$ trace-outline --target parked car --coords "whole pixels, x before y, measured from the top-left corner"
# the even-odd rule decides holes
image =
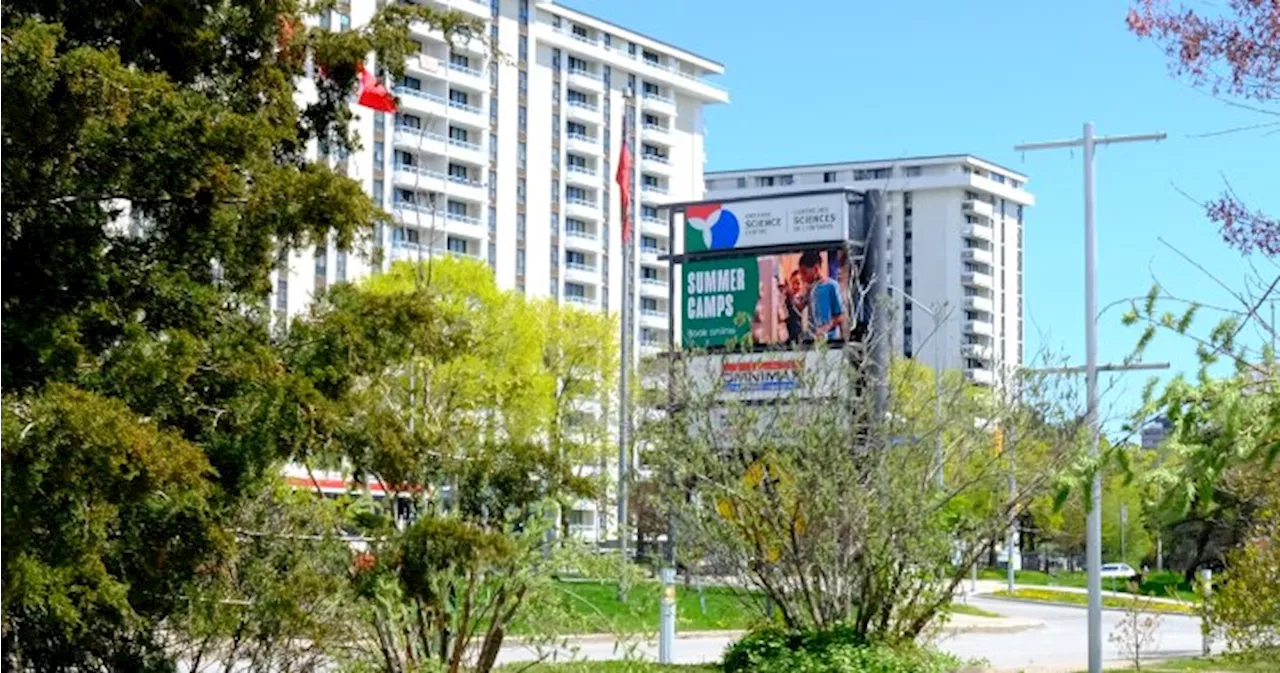
[[[1139,579],[1139,573],[1130,566],[1124,563],[1106,563],[1101,566],[1100,573],[1102,578],[1135,579]]]

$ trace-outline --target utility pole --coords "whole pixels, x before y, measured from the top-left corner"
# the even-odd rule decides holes
[[[1095,137],[1093,122],[1085,122],[1082,137],[1071,140],[1015,145],[1015,151],[1020,151],[1082,147],[1084,168],[1085,321],[1087,406],[1086,416],[1089,427],[1089,449],[1092,457],[1098,455],[1100,430],[1097,411],[1096,240],[1094,221],[1094,155],[1096,146],[1132,142],[1157,141],[1167,138],[1165,133]],[[1088,673],[1102,673],[1102,612],[1100,567],[1101,563],[1101,474],[1095,471],[1090,488],[1090,505],[1088,509],[1086,545],[1087,549],[1086,560],[1088,575]]]

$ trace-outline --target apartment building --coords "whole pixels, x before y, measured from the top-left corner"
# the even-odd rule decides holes
[[[661,203],[701,198],[703,186],[703,110],[705,105],[728,102],[728,92],[705,79],[724,71],[720,63],[548,0],[436,0],[433,4],[485,19],[486,40],[457,41],[451,48],[441,33],[419,24],[410,33],[419,46],[395,88],[400,108],[394,116],[354,107],[363,148],[347,156],[328,158],[362,183],[377,202],[394,215],[394,224],[376,231],[367,251],[342,251],[331,246],[292,252],[278,270],[273,305],[283,319],[305,310],[315,292],[332,283],[350,281],[373,272],[370,252],[380,251],[383,264],[441,254],[476,258],[492,266],[499,286],[607,312],[621,310],[623,286],[618,186],[615,177],[625,124],[630,121],[638,160],[633,162],[637,256],[634,272],[635,341],[643,351],[664,348],[668,322],[667,266],[657,259],[670,248],[666,221],[658,218]],[[375,0],[352,0],[321,19],[332,29],[358,27],[369,20],[380,3]],[[492,57],[489,44],[496,45],[501,57]]]
[[[315,294],[331,284],[356,280],[396,261],[447,255],[475,258],[491,266],[500,287],[611,313],[620,312],[624,296],[620,200],[615,177],[627,125],[634,159],[633,214],[636,257],[633,269],[634,340],[640,353],[665,348],[669,321],[667,264],[657,259],[670,248],[668,226],[657,210],[663,203],[700,199],[704,185],[703,110],[705,105],[728,102],[727,92],[705,78],[724,72],[720,63],[548,0],[430,0],[433,5],[470,14],[485,21],[485,39],[448,43],[440,32],[419,24],[410,31],[419,48],[408,60],[403,80],[393,83],[400,107],[394,115],[353,106],[362,149],[336,157],[315,146],[316,154],[358,181],[394,219],[359,250],[338,250],[333,244],[287,253],[276,272],[272,304],[280,321],[306,310]],[[358,28],[370,20],[382,0],[349,0],[320,18],[321,25],[334,30]],[[567,514],[571,529],[587,538],[604,539],[613,527],[600,518],[595,503],[583,501]],[[324,478],[340,487],[341,475],[325,473]]]
[[[1024,355],[1023,225],[1025,208],[1034,204],[1034,196],[1025,190],[1026,176],[969,154],[709,172],[706,177],[706,199],[724,199],[837,187],[888,190],[889,230],[886,242],[893,307],[892,337],[896,349],[935,368],[963,370],[968,380],[987,385],[995,383],[1001,372],[1022,366]]]

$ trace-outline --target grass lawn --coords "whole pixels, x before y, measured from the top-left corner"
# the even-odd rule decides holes
[[[645,662],[609,661],[585,662],[527,665],[529,664],[510,664],[495,669],[501,673],[719,673],[720,667],[716,665],[663,665]]]
[[[974,606],[962,603],[953,603],[948,607],[947,611],[953,614],[962,614],[976,617],[991,618],[1001,618],[1003,615]]]
[[[565,611],[570,615],[571,624],[562,625],[560,630],[567,633],[642,632],[657,632],[661,585],[657,582],[644,582],[630,588],[626,604],[618,600],[616,583],[600,581],[561,581],[558,586]],[[698,589],[677,585],[677,630],[682,631],[742,630],[749,629],[756,617],[739,591],[727,587],[709,586],[704,589],[706,606],[705,614],[700,605]]]
[[[656,582],[647,582],[631,587],[626,604],[618,600],[616,583],[603,581],[562,581],[557,584],[562,610],[555,611],[565,615],[566,623],[552,625],[545,623],[538,624],[538,631],[552,630],[562,633],[651,633],[657,631],[661,585]],[[702,631],[747,630],[758,623],[759,617],[755,609],[745,602],[748,598],[739,590],[718,586],[705,587],[705,613],[700,605],[698,589],[677,585],[677,628],[679,632]],[[1002,616],[977,607],[956,603],[948,608],[952,613],[991,618]],[[512,635],[519,635],[534,630],[528,624],[515,624]]]
[[[1025,589],[1016,589],[1012,592],[1005,590],[996,592],[994,596],[1044,601],[1077,605],[1087,605],[1088,599],[1088,594],[1058,591],[1050,589]],[[1152,602],[1147,609],[1153,612],[1162,612],[1184,614],[1195,614],[1193,606],[1163,602]],[[1116,608],[1128,608],[1135,599],[1103,595],[1103,607]]]
[[[1141,670],[1151,673],[1269,673],[1276,670],[1274,660],[1257,659],[1246,661],[1230,658],[1195,658],[1193,659],[1180,659],[1143,665]],[[1108,669],[1108,673],[1123,673],[1133,669]]]
[[[1193,602],[1198,600],[1193,588],[1179,572],[1148,572],[1138,589],[1139,594],[1167,598],[1171,597]],[[1054,575],[1037,571],[1017,571],[1015,575],[1015,582],[1022,585],[1043,586],[1062,586],[1083,588],[1087,586],[1087,575],[1083,572],[1065,572]],[[1103,579],[1103,590],[1123,592],[1131,592],[1128,583],[1120,580],[1112,581],[1108,579]],[[1007,576],[1006,571],[995,569],[986,569],[979,572],[982,579],[1005,580]]]

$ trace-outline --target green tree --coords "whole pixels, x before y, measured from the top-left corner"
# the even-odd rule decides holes
[[[479,32],[477,19],[416,5],[390,5],[359,30],[332,32],[302,21],[331,5],[280,1],[192,5],[170,2],[110,5],[10,2],[0,15],[3,30],[2,189],[8,195],[3,214],[3,386],[12,394],[4,420],[5,443],[5,525],[28,531],[5,544],[4,636],[6,657],[32,669],[129,670],[167,666],[156,635],[197,570],[217,565],[235,542],[213,534],[291,456],[313,452],[319,398],[313,385],[290,372],[271,342],[266,313],[269,274],[282,250],[330,240],[357,249],[380,214],[357,183],[304,156],[308,143],[347,149],[359,143],[347,130],[357,64],[371,55],[397,76],[413,43],[406,35],[411,21],[424,21],[458,40]],[[47,517],[42,502],[85,503],[86,526],[40,525]],[[95,448],[104,456],[103,475],[51,479],[46,464],[87,465]],[[300,104],[299,83],[311,80],[317,95]],[[98,414],[59,412],[77,399]],[[100,427],[109,420],[120,432],[105,438]],[[181,522],[181,534],[160,524]]]

